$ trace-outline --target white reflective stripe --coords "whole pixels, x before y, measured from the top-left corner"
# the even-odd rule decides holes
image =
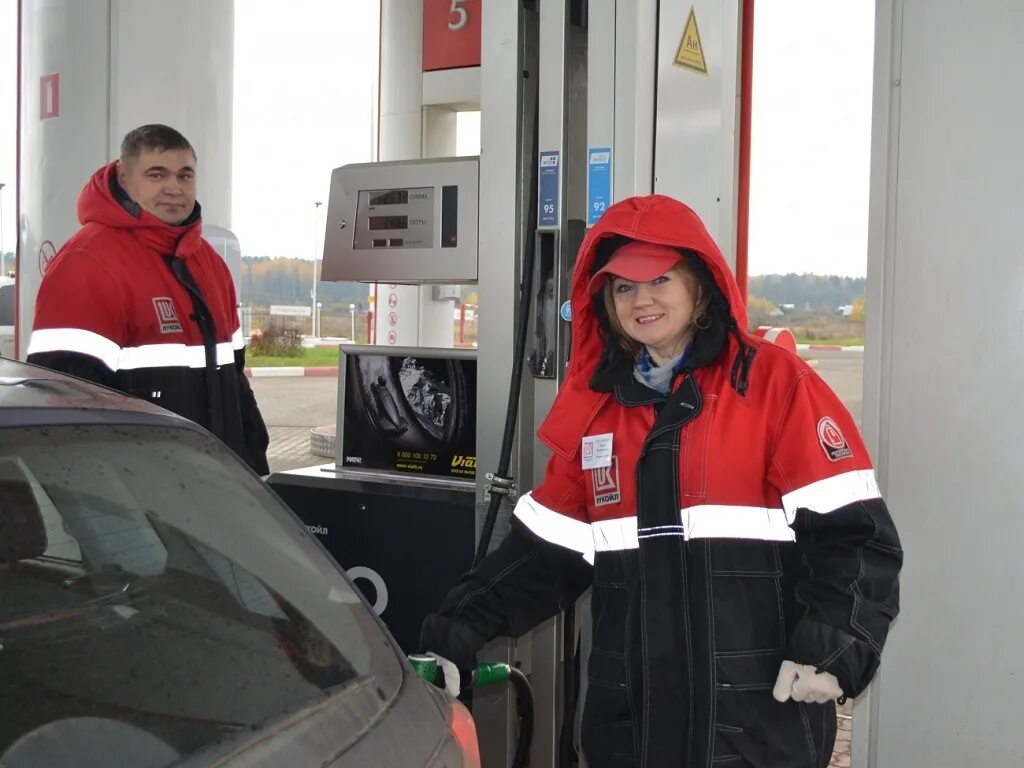
[[[595,551],[618,551],[630,549],[637,549],[639,545],[636,516],[598,521],[591,524]]]
[[[112,371],[116,371],[121,350],[118,344],[94,332],[82,329],[69,328],[38,329],[31,333],[27,355],[50,352],[75,352],[89,355],[100,360]]]
[[[783,505],[792,520],[795,514],[798,508],[806,508],[817,513],[827,513],[854,502],[877,498],[881,496],[874,471],[870,469],[847,472],[816,482],[785,494],[782,498]]]
[[[239,350],[245,347],[244,338],[240,327],[233,332],[231,343],[234,350]]]
[[[720,538],[753,539],[769,541],[795,541],[795,532],[790,528],[785,510],[756,507],[719,505],[699,505],[681,510],[681,516],[687,540],[698,538]]]
[[[49,352],[75,352],[89,355],[101,360],[111,371],[180,366],[194,368],[205,368],[205,349],[202,345],[156,344],[122,349],[114,342],[96,333],[82,329],[65,328],[34,330],[31,335],[27,355]],[[216,345],[217,365],[234,364],[234,339],[230,342],[222,342]],[[236,337],[242,338],[239,330]]]
[[[546,541],[580,552],[588,562],[593,562],[594,552],[594,544],[590,524],[561,514],[542,505],[534,500],[530,493],[519,498],[513,513],[535,534]]]
[[[206,364],[205,349],[202,345],[164,344],[155,344],[123,349],[120,356],[119,368],[123,370],[134,370],[146,368],[175,367],[204,368]],[[220,342],[216,348],[217,365],[234,364],[234,352],[231,342]]]

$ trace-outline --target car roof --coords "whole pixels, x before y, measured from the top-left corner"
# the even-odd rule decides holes
[[[31,364],[0,357],[0,410],[10,416],[14,410],[60,409],[77,411],[81,415],[88,413],[96,417],[88,421],[103,421],[117,413],[131,416],[131,422],[160,422],[166,424],[169,418],[190,425],[187,420],[150,403],[88,381]]]

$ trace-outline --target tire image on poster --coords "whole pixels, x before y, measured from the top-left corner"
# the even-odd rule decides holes
[[[342,466],[353,469],[375,470],[473,481],[476,474],[475,429],[476,361],[472,359],[406,355],[353,353],[346,355],[342,457]]]

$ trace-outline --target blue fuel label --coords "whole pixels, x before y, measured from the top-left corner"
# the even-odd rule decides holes
[[[612,152],[611,148],[589,148],[588,153],[588,226],[594,225],[605,211],[611,204],[611,164]]]
[[[559,223],[560,153],[556,151],[542,151],[539,155],[538,225],[542,227],[557,227]]]

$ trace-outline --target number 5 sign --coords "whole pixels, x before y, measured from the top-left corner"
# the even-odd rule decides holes
[[[422,70],[426,71],[479,66],[481,61],[481,12],[482,0],[423,0],[423,47]]]

